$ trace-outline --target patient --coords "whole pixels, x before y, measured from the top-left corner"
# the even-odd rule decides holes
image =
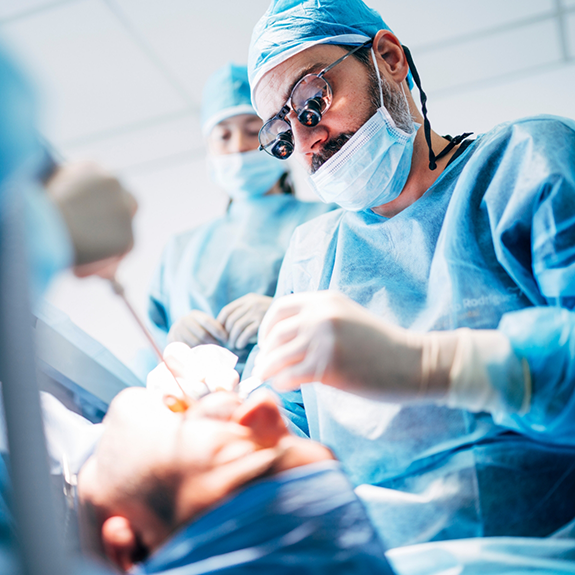
[[[274,398],[268,391],[259,391],[243,402],[233,393],[222,391],[211,394],[196,402],[184,412],[172,412],[158,395],[143,389],[131,388],[118,395],[112,403],[104,422],[104,430],[96,451],[81,469],[78,479],[78,490],[85,540],[123,570],[135,573],[158,573],[187,565],[193,573],[392,573],[384,554],[384,549],[351,486],[328,449],[314,442],[289,435]]]

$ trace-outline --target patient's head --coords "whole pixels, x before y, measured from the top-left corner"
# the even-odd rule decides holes
[[[182,413],[172,412],[158,396],[140,388],[132,388],[124,391],[115,398],[104,421],[104,432],[95,453],[82,468],[78,481],[78,489],[83,511],[106,555],[122,569],[127,570],[135,563],[144,559],[178,529],[234,491],[256,478],[332,457],[329,450],[311,441],[292,436],[286,429],[272,395],[264,391],[243,402],[234,393],[218,392],[207,396]]]

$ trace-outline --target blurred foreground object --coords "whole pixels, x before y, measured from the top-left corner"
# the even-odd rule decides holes
[[[66,223],[75,251],[75,265],[79,266],[125,254],[132,248],[134,242],[131,222],[137,208],[137,204],[134,198],[120,183],[117,179],[95,164],[89,163],[76,163],[57,170],[47,183],[48,194],[58,207]]]

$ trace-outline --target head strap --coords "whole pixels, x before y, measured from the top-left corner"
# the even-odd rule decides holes
[[[427,115],[427,97],[421,86],[421,81],[410,51],[405,45],[402,45],[413,79],[420,93],[421,106],[424,119],[424,125],[423,123],[425,137],[429,150],[429,169],[434,171],[437,167],[437,161],[446,155],[456,146],[472,134],[472,132],[462,134],[451,139],[447,146],[437,155],[433,152],[431,137],[431,125]]]

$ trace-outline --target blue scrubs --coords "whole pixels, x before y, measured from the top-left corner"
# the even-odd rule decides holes
[[[224,216],[185,233],[175,236],[166,247],[152,284],[149,297],[149,317],[163,341],[173,323],[193,310],[200,310],[216,318],[223,307],[249,292],[273,297],[281,264],[292,234],[297,226],[328,211],[333,210],[335,206],[302,201],[289,194],[279,194],[233,201]],[[240,351],[232,349],[234,353],[239,354],[239,367],[243,365],[253,345],[249,345],[247,349]]]
[[[438,539],[499,535],[546,536],[575,516],[575,289],[575,122],[559,118],[539,117],[502,125],[477,139],[447,167],[430,189],[416,202],[390,220],[368,211],[355,213],[340,209],[296,230],[279,276],[277,295],[329,289],[339,291],[391,323],[420,332],[460,328],[500,329],[508,336],[517,355],[529,363],[533,386],[531,410],[525,415],[474,413],[437,406],[407,406],[371,401],[318,384],[303,385],[302,390],[283,395],[289,417],[300,432],[333,448],[366,502],[386,545],[395,546]]]

